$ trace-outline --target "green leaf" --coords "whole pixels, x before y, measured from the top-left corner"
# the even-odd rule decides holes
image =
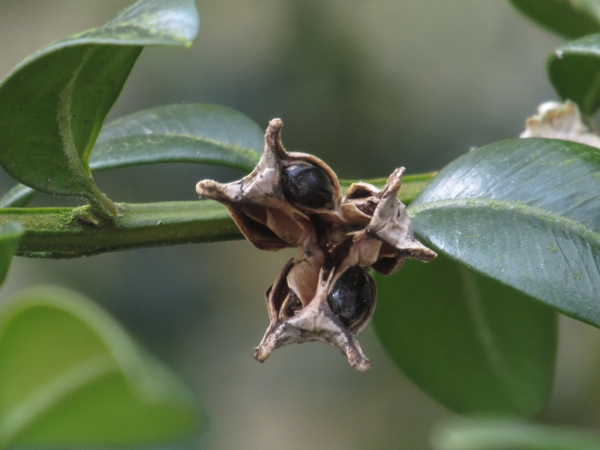
[[[91,152],[105,117],[118,96],[144,45],[190,46],[198,30],[198,20],[193,0],[146,0],[129,7],[104,26],[57,41],[27,58],[4,79],[0,86],[0,165],[17,180],[38,190],[55,194],[84,196],[104,214],[110,216],[112,205],[94,184],[88,165]]]
[[[507,286],[471,271],[441,255],[429,265],[409,260],[399,274],[389,277],[378,276],[378,305],[374,319],[375,329],[384,347],[397,365],[418,385],[440,403],[459,413],[500,413],[530,416],[539,413],[545,405],[552,383],[556,345],[556,315],[552,310]]]
[[[188,162],[217,165],[235,168],[250,172],[259,160],[264,141],[264,132],[251,120],[241,113],[221,106],[201,104],[179,104],[153,108],[129,115],[110,123],[102,130],[92,157],[91,166],[93,170],[103,170],[137,165],[154,164],[169,162]]]
[[[205,421],[193,397],[178,380],[156,361],[143,353],[111,318],[86,299],[72,292],[52,287],[41,287],[22,292],[5,305],[0,316],[0,448],[38,446],[43,448],[122,445],[149,445],[188,438],[199,433]]]
[[[580,0],[576,1],[568,0],[547,0],[543,1],[535,0],[510,0],[514,6],[531,19],[550,30],[571,39],[577,38],[585,35],[600,32],[600,2],[597,0]]]
[[[586,431],[561,427],[539,425],[507,419],[490,419],[472,420],[456,419],[443,422],[437,426],[433,433],[431,441],[434,450],[582,450],[600,450],[600,435],[596,435]]]
[[[253,170],[259,159],[264,142],[264,131],[254,122],[246,116],[238,112],[222,106],[203,104],[175,104],[151,108],[120,118],[103,127],[92,153],[90,164],[92,171],[112,170],[124,167],[177,162],[215,165],[239,169],[247,173]],[[434,177],[435,173],[405,175],[400,196],[404,203],[409,204]],[[17,185],[0,198],[0,208],[17,207],[26,206],[35,195],[35,191],[23,185]],[[387,182],[387,177],[363,181],[382,187]],[[350,185],[359,180],[340,180],[343,190],[347,190]]]
[[[13,208],[24,207],[28,205],[37,195],[37,191],[34,190],[24,185],[19,183],[14,186],[0,198],[0,208]]]
[[[441,171],[428,187],[409,207],[416,233],[442,252],[473,269],[503,282],[549,305],[559,311],[595,326],[600,326],[600,299],[597,294],[600,281],[600,157],[599,149],[567,141],[529,138],[508,140],[488,145],[460,157]]]
[[[264,132],[248,117],[236,111],[221,106],[202,104],[178,104],[157,107],[141,111],[124,117],[110,123],[102,129],[91,157],[90,166],[93,171],[109,170],[132,166],[177,162],[207,164],[236,168],[248,173],[252,170],[260,158],[264,141]],[[35,196],[34,190],[22,185],[17,185],[0,199],[0,208],[24,206]]]
[[[24,232],[23,227],[18,223],[14,222],[10,222],[0,227],[0,286],[6,278],[13,256],[17,248],[17,245]]]
[[[600,34],[594,34],[568,43],[558,48],[549,58],[547,64],[547,69],[550,80],[560,97],[565,100],[569,99],[576,103],[584,114],[591,116],[600,108]]]

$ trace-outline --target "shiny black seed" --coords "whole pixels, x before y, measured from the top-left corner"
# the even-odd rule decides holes
[[[284,168],[281,175],[281,181],[284,194],[287,199],[302,206],[314,209],[325,208],[332,208],[333,204],[334,190],[330,179],[323,169],[315,166],[304,164],[295,164]]]
[[[375,300],[375,295],[374,286],[371,278],[360,266],[355,266],[348,269],[340,276],[331,289],[328,294],[327,299],[328,304],[334,314],[338,316],[341,322],[345,325],[350,325],[356,322],[366,314]]]

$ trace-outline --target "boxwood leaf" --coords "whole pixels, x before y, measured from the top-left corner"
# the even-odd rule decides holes
[[[90,154],[106,115],[117,98],[128,75],[144,45],[162,45],[189,46],[197,33],[198,19],[193,0],[143,0],[126,9],[105,25],[58,41],[31,55],[6,76],[0,86],[0,165],[17,180],[38,190],[61,195],[81,195],[104,210],[110,209],[110,203],[98,190],[92,179],[89,168]]]
[[[463,267],[441,254],[433,263],[427,265],[409,260],[399,274],[389,277],[378,276],[378,306],[374,319],[375,329],[384,347],[398,366],[418,385],[435,399],[454,411],[462,413],[498,413],[530,416],[539,413],[545,405],[550,391],[553,375],[556,344],[556,315],[551,309],[507,286]]]
[[[13,255],[16,251],[18,242],[24,231],[22,226],[16,222],[10,222],[0,227],[0,285],[3,283],[7,275]]]
[[[113,320],[91,302],[72,292],[52,287],[39,287],[20,293],[5,305],[0,314],[0,447],[86,448],[96,446],[152,445],[187,438],[200,432],[205,420],[194,398],[176,378],[157,362],[141,351]]]
[[[264,141],[264,131],[255,123],[243,114],[225,107],[205,104],[178,104],[157,107],[135,113],[114,121],[103,128],[96,145],[91,161],[92,170],[102,170],[137,165],[154,164],[168,162],[193,162],[231,167],[250,172],[259,160]]]
[[[562,99],[569,99],[576,103],[584,114],[591,116],[597,111],[600,104],[600,84],[598,75],[600,71],[600,34],[593,34],[568,43],[558,48],[549,58],[547,64],[548,76],[556,91]]]
[[[416,233],[442,252],[470,268],[501,281],[549,305],[559,311],[595,326],[600,326],[600,301],[597,288],[600,284],[600,170],[600,150],[580,144],[560,140],[530,138],[508,140],[488,145],[462,156],[446,167],[409,207]]]
[[[535,424],[508,419],[495,418],[474,420],[457,419],[445,421],[438,425],[433,432],[431,442],[434,450],[503,450],[507,449],[518,450],[600,450],[600,435],[594,434],[587,431],[570,428]]]
[[[240,169],[249,173],[259,160],[264,141],[264,131],[254,122],[246,116],[234,110],[221,106],[202,104],[174,104],[147,109],[118,119],[106,125],[101,131],[90,159],[90,166],[93,171],[111,170],[125,167],[152,164],[181,162],[216,165]],[[0,207],[11,207],[24,206],[31,200],[35,191],[23,185],[17,185],[0,198]]]
[[[541,2],[538,0],[510,0],[513,5],[531,19],[550,30],[571,39],[577,38],[585,35],[600,32],[600,3],[596,0],[581,0],[577,1],[567,0],[554,0]]]
[[[234,110],[221,106],[206,104],[173,104],[143,110],[118,119],[104,126],[101,131],[90,159],[90,166],[93,172],[132,166],[177,162],[215,165],[236,168],[248,173],[254,168],[260,157],[264,143],[264,131],[254,122],[246,116]],[[403,178],[402,201],[408,205],[436,174],[427,172],[426,174],[408,175]],[[21,184],[13,188],[0,198],[0,208],[27,206],[35,194],[35,191]],[[388,181],[386,177],[363,181],[382,187]],[[360,180],[339,180],[344,192],[350,185]]]
[[[0,198],[0,208],[24,207],[30,204],[31,201],[36,197],[37,191],[34,190],[20,183],[15,185]]]

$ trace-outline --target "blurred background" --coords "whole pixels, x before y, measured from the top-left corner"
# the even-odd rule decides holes
[[[245,113],[263,127],[275,116],[285,121],[284,143],[288,149],[310,151],[329,163],[342,179],[387,176],[395,166],[407,166],[407,174],[436,170],[473,147],[519,135],[526,117],[534,114],[538,104],[556,97],[545,76],[545,58],[562,40],[527,21],[506,1],[491,0],[417,1],[306,0],[197,1],[202,27],[196,44],[189,50],[146,48],[108,120],[145,108],[169,103],[202,102],[221,104]],[[371,329],[365,331],[360,340],[373,365],[369,372],[357,374],[337,351],[320,343],[278,349],[262,366],[251,357],[268,324],[263,292],[293,252],[262,253],[243,241],[119,252],[69,261],[51,261],[16,258],[0,297],[1,301],[26,286],[51,283],[75,289],[102,304],[146,347],[185,380],[200,397],[210,417],[210,426],[200,443],[209,449],[309,448],[346,449],[426,449],[432,426],[453,414],[422,393],[387,358]],[[103,24],[131,1],[82,2],[77,0],[0,0],[0,77],[29,54],[58,38]],[[544,420],[600,429],[600,333],[596,329],[562,317],[555,393]],[[236,179],[243,174],[230,170],[176,164],[97,174],[98,185],[115,201],[140,202],[196,199],[195,184],[201,178]],[[66,199],[39,198],[35,204],[72,204]],[[9,177],[1,173],[0,187],[4,191],[13,185]]]

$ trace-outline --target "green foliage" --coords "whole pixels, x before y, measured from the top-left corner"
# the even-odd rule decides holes
[[[17,446],[72,447],[107,445],[154,445],[195,436],[202,430],[204,420],[196,401],[186,388],[159,364],[140,350],[109,317],[87,300],[71,292],[54,288],[38,288],[18,294],[0,312],[0,448]],[[158,2],[146,1],[135,4],[104,26],[52,44],[29,58],[9,74],[0,87],[1,164],[16,179],[41,191],[87,197],[100,216],[111,216],[115,212],[111,203],[99,192],[91,178],[88,161],[105,116],[116,99],[143,45],[190,45],[197,32],[198,24],[193,2],[185,1]],[[1,280],[5,277],[26,221],[9,222],[0,228]],[[13,193],[27,199],[30,190],[17,187]]]
[[[224,166],[250,172],[258,162],[264,141],[262,129],[244,115],[230,109],[214,105],[192,104],[182,104],[152,108],[124,117],[109,124],[101,131],[90,165],[93,170],[100,170],[147,164],[155,164],[173,162],[186,162]]]
[[[21,292],[0,308],[0,448],[11,448],[15,446],[74,447],[97,445],[148,445],[189,438],[198,434],[203,429],[204,417],[195,399],[180,382],[156,361],[141,351],[110,317],[88,300],[72,292],[54,287],[40,287]],[[17,222],[0,227],[0,279],[4,280],[23,228]]]
[[[144,45],[190,46],[197,33],[198,23],[193,0],[172,0],[167,2],[151,1],[139,2],[124,11],[105,25],[56,42],[30,56],[7,76],[0,86],[0,164],[15,179],[38,190],[59,195],[79,195],[87,198],[95,207],[97,213],[105,218],[115,216],[114,206],[98,189],[94,183],[89,170],[90,154],[105,118],[118,96]]]
[[[531,416],[537,414],[545,407],[552,383],[556,345],[556,316],[552,310],[500,283],[464,268],[446,257],[439,256],[435,263],[428,265],[412,261],[407,262],[399,273],[389,277],[377,276],[379,302],[374,321],[376,332],[383,345],[398,366],[423,389],[451,409],[463,413],[492,413]]]
[[[555,140],[530,138],[510,140],[488,145],[462,156],[446,167],[410,207],[416,232],[444,253],[469,267],[512,286],[548,304],[557,310],[600,327],[600,304],[597,297],[597,287],[600,283],[600,273],[592,268],[597,266],[600,252],[600,217],[597,213],[600,207],[600,184],[597,177],[600,172],[600,152],[596,149],[576,143]]]
[[[0,314],[0,442],[0,448],[17,446],[70,447],[109,445],[148,445],[189,437],[200,432],[204,420],[193,397],[186,388],[159,364],[140,350],[112,319],[88,300],[72,292],[52,287],[38,287],[20,293],[5,305]]]
[[[592,116],[597,110],[600,105],[600,88],[598,77],[600,70],[600,34],[594,34],[568,43],[560,47],[549,57],[547,67],[549,77],[559,95],[564,99],[570,99],[576,103],[584,114]]]
[[[0,199],[0,208],[19,208],[27,206],[36,196],[37,191],[24,185],[19,183],[12,188],[3,195]]]
[[[508,419],[491,419],[469,420],[462,419],[449,421],[441,424],[435,431],[432,438],[432,446],[434,450],[584,450],[600,450],[600,436],[578,430],[546,426]]]
[[[442,169],[432,182],[430,173],[406,178],[401,194],[409,206],[416,234],[440,251],[439,260],[428,265],[409,262],[399,275],[378,278],[379,304],[374,322],[377,334],[394,362],[437,401],[462,414],[487,413],[535,416],[548,401],[556,349],[556,311],[600,328],[600,215],[600,150],[576,143],[549,139],[515,139],[490,144],[464,155]],[[53,43],[23,61],[0,84],[0,165],[21,184],[0,199],[0,280],[5,279],[13,254],[43,257],[71,257],[146,246],[234,239],[241,237],[223,206],[207,201],[116,205],[99,191],[91,171],[176,162],[217,165],[249,172],[257,162],[263,141],[261,128],[241,113],[216,105],[186,104],[157,107],[126,116],[102,127],[144,45],[190,46],[197,33],[199,22],[193,0],[146,0],[135,3],[104,26]],[[115,323],[89,301],[71,292],[47,287],[21,292],[0,311],[0,446],[131,446],[156,445],[192,437],[200,433],[205,420],[192,395],[158,363],[143,353]],[[576,40],[558,48],[548,59],[548,76],[561,98],[573,100],[587,117],[595,113],[600,105],[599,73],[600,33],[600,14],[598,1],[511,0],[516,7],[546,27]],[[519,423],[499,422],[450,423],[434,435],[435,449],[552,448],[600,448],[593,438]],[[23,208],[37,191],[85,197],[91,205],[78,208]]]
[[[13,255],[17,247],[19,240],[23,234],[24,230],[21,224],[14,222],[8,222],[8,223],[0,227],[0,285],[3,283],[7,275]]]
[[[600,17],[600,2],[596,0],[583,0],[579,1],[563,0],[510,0],[512,4],[528,16],[545,27],[570,39],[577,39],[558,48],[549,57],[547,67],[550,80],[559,95],[563,99],[569,99],[578,104],[581,111],[587,115],[593,115],[600,105],[600,89],[598,85],[598,74],[600,70]]]
[[[529,17],[543,26],[570,39],[600,32],[600,3],[596,0],[580,0],[576,1],[568,0],[510,0],[511,3]]]
[[[220,106],[199,104],[181,104],[157,107],[135,113],[117,120],[105,126],[99,136],[90,159],[90,168],[94,171],[111,170],[125,167],[178,162],[219,165],[243,170],[249,173],[258,161],[263,143],[263,131],[252,121],[238,112]],[[0,207],[13,207],[26,206],[35,194],[35,190],[23,185],[17,185],[0,199]]]

